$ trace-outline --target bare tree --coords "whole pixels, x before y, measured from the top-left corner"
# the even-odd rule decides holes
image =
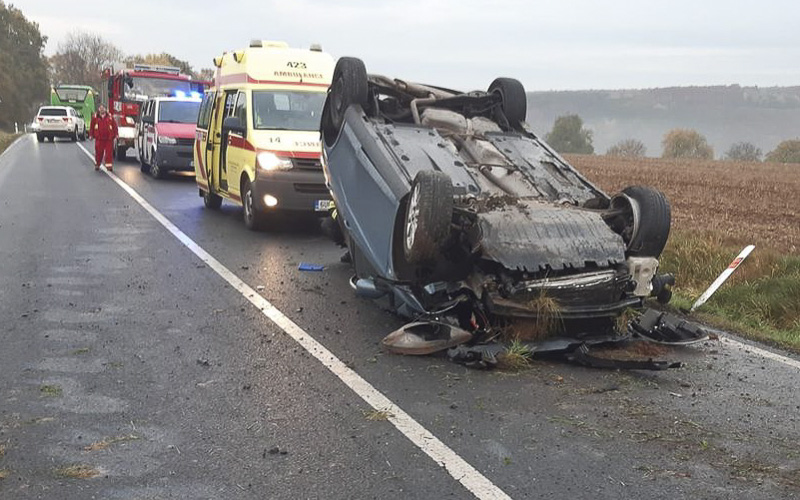
[[[733,144],[725,154],[725,159],[734,161],[753,162],[761,161],[762,153],[761,149],[749,142],[742,141]]]
[[[82,32],[72,32],[59,45],[56,54],[50,58],[51,68],[51,79],[54,84],[61,84],[65,83],[90,85],[97,89],[102,81],[101,72],[113,63],[123,60],[123,54],[120,49],[97,34]]]
[[[214,79],[215,74],[215,70],[210,68],[202,68],[197,74],[197,78],[201,80],[210,81]]]
[[[186,61],[181,60],[174,56],[165,52],[158,54],[148,54],[142,55],[138,54],[129,56],[125,58],[124,62],[130,66],[137,63],[142,64],[160,65],[176,67],[180,69],[182,73],[195,77],[196,76],[190,64]]]
[[[612,146],[607,150],[606,155],[611,156],[634,158],[640,158],[646,156],[646,148],[643,142],[636,139],[626,139],[618,142]]]

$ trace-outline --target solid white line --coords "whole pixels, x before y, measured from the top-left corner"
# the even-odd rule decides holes
[[[776,361],[785,365],[800,369],[800,361],[795,359],[780,355],[770,351],[726,337],[722,336],[720,338],[722,342],[754,353],[762,357]]]
[[[326,367],[375,410],[388,412],[390,422],[415,445],[424,452],[475,496],[480,499],[511,499],[508,495],[499,488],[367,381],[347,366],[325,347],[317,341],[232,272],[202,248],[152,206],[133,189],[113,173],[104,170],[104,172],[182,243],[256,307],[270,320],[297,342]],[[82,145],[77,144],[93,162],[95,157]]]

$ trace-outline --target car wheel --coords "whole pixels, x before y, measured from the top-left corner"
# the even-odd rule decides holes
[[[222,197],[210,191],[203,191],[203,199],[205,207],[210,209],[217,210],[221,207],[222,201]]]
[[[39,143],[44,142],[45,137],[40,133],[38,133],[36,134],[37,140]]]
[[[621,214],[612,225],[613,229],[620,233],[627,246],[627,255],[634,256],[659,258],[665,246],[669,236],[671,224],[671,211],[670,206],[664,194],[652,188],[643,186],[631,186],[624,189],[611,200],[611,210],[618,210]]]
[[[150,171],[150,167],[146,162],[142,153],[139,154],[140,170],[141,172],[146,173]]]
[[[501,97],[501,109],[506,117],[511,127],[515,129],[520,129],[520,123],[526,121],[527,107],[527,98],[524,87],[518,80],[510,78],[496,78],[489,87],[489,93],[498,93]]]
[[[252,184],[249,180],[245,180],[243,184],[242,193],[243,215],[245,225],[249,230],[259,230],[263,223],[264,214],[256,207],[255,199],[252,188]]]
[[[429,170],[425,170],[417,173],[412,185],[407,204],[403,235],[404,256],[411,263],[421,263],[431,261],[437,257],[442,246],[449,236],[453,207],[453,188],[452,183],[448,175],[442,172]]]
[[[73,142],[77,142],[79,138],[79,135],[77,125],[74,130],[72,135],[70,136],[70,140]]]
[[[367,74],[363,61],[357,58],[349,57],[341,57],[335,67],[331,85],[322,118],[322,131],[327,144],[333,144],[344,121],[345,112],[351,105],[356,104],[366,107],[368,100]]]
[[[120,161],[126,160],[127,156],[127,147],[124,145],[117,145],[115,149],[116,157],[117,160]]]
[[[149,170],[152,177],[156,179],[160,179],[164,177],[164,173],[160,167],[158,165],[157,161],[154,156],[153,158],[152,165],[150,165]]]

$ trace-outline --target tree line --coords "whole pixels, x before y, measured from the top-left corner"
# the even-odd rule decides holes
[[[88,85],[98,90],[102,82],[102,70],[114,63],[122,62],[129,66],[138,63],[173,66],[195,78],[209,80],[213,78],[213,69],[195,71],[189,63],[168,53],[127,55],[120,49],[97,34],[77,32],[68,35],[58,46],[54,55],[49,58],[43,54],[47,37],[41,34],[38,24],[27,20],[19,9],[0,0],[0,129],[12,130],[15,122],[20,124],[28,122],[41,104],[49,101],[49,88],[61,84],[75,84]]]
[[[551,130],[545,137],[546,142],[559,153],[576,154],[594,154],[592,131],[584,126],[583,120],[576,113],[557,117]],[[714,152],[712,147],[704,136],[696,130],[677,128],[667,131],[662,140],[662,158],[673,159],[714,159]],[[722,158],[730,161],[753,162],[763,161],[785,163],[800,163],[800,138],[783,141],[765,156],[760,148],[749,142],[743,141],[732,144]],[[622,157],[637,158],[646,156],[646,147],[640,140],[629,138],[620,141],[608,148],[605,155]]]

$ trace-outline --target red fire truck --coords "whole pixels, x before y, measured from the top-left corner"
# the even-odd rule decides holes
[[[167,66],[137,64],[131,69],[106,69],[103,73],[104,83],[101,87],[101,102],[105,104],[118,125],[119,133],[114,145],[114,154],[117,160],[126,158],[127,149],[134,146],[135,126],[139,117],[140,107],[149,97],[170,96],[202,97],[205,89],[209,86],[209,82],[193,80],[187,75],[181,74],[179,68]]]

